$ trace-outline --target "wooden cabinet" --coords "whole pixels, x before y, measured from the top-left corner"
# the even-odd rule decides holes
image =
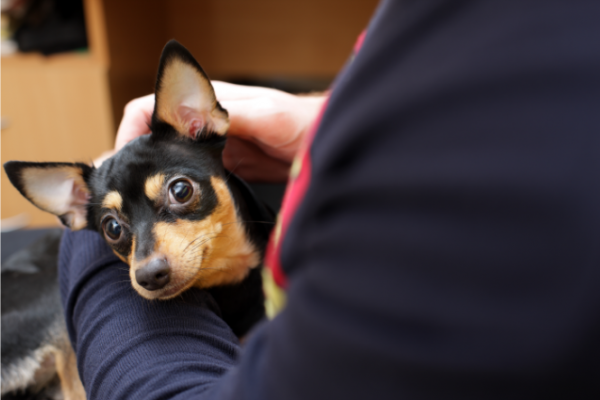
[[[378,1],[374,0],[300,0],[290,1],[268,0],[84,0],[90,51],[83,53],[72,53],[46,57],[34,54],[3,57],[1,83],[3,124],[1,150],[2,161],[15,160],[44,161],[89,161],[112,146],[117,125],[127,100],[152,92],[160,51],[168,39],[175,38],[189,48],[212,78],[227,80],[243,78],[313,78],[331,80],[347,60],[355,40],[365,27]],[[30,226],[45,226],[57,223],[53,217],[38,210],[23,199],[2,172],[2,220],[27,213]]]
[[[111,148],[114,140],[114,128],[108,82],[107,65],[101,60],[94,47],[90,46],[90,51],[82,53],[68,53],[47,57],[36,54],[19,54],[2,57],[1,92],[2,129],[1,134],[1,157],[3,162],[11,160],[34,161],[74,161],[89,162],[102,152]],[[26,222],[29,227],[58,225],[57,218],[38,209],[25,200],[9,182],[6,174],[2,170],[1,183],[1,211],[3,230],[8,228],[17,221]]]

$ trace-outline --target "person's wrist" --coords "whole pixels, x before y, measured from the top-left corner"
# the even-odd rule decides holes
[[[325,91],[324,93],[304,95],[306,94],[297,95],[297,101],[296,118],[298,122],[299,129],[294,136],[294,140],[286,146],[289,150],[293,149],[293,151],[288,150],[286,156],[282,158],[287,162],[291,163],[296,155],[304,138],[313,128],[324,104],[327,98],[327,94]],[[283,149],[279,149],[285,154],[286,153]]]
[[[326,100],[328,96],[327,92],[317,94],[303,95],[299,96],[304,106],[304,117],[307,122],[301,132],[300,131],[300,136],[303,138],[313,127]]]

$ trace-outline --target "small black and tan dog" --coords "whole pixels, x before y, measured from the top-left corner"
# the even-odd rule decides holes
[[[220,307],[224,318],[238,336],[243,336],[264,314],[262,291],[255,289],[260,286],[262,258],[274,219],[273,214],[238,177],[224,169],[221,157],[229,124],[228,114],[217,101],[211,83],[202,68],[188,51],[176,41],[171,41],[164,47],[159,66],[155,93],[156,102],[151,125],[151,134],[135,139],[97,169],[82,163],[46,163],[9,161],[4,166],[11,182],[28,200],[41,209],[56,215],[71,230],[90,229],[100,232],[118,257],[129,265],[131,282],[135,290],[146,299],[170,299],[193,287],[209,289]]]

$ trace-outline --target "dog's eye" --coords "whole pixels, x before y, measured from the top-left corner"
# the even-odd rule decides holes
[[[188,182],[184,180],[180,180],[173,183],[170,188],[170,195],[171,199],[179,203],[185,203],[191,199],[193,193],[193,189],[192,185]]]
[[[116,219],[112,218],[108,218],[104,223],[104,230],[108,238],[114,241],[118,240],[120,237],[122,233],[122,228],[121,226]]]

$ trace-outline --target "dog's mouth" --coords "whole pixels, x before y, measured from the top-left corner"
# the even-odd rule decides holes
[[[152,300],[167,300],[176,297],[192,286],[194,279],[189,279],[182,282],[177,282],[169,284],[164,288],[159,290],[153,291],[149,291],[145,289],[141,288],[141,290],[137,288],[138,293],[147,299]]]
[[[186,288],[186,283],[182,284],[175,285],[162,291],[156,298],[160,300],[165,300],[170,299],[177,296],[183,292]]]

